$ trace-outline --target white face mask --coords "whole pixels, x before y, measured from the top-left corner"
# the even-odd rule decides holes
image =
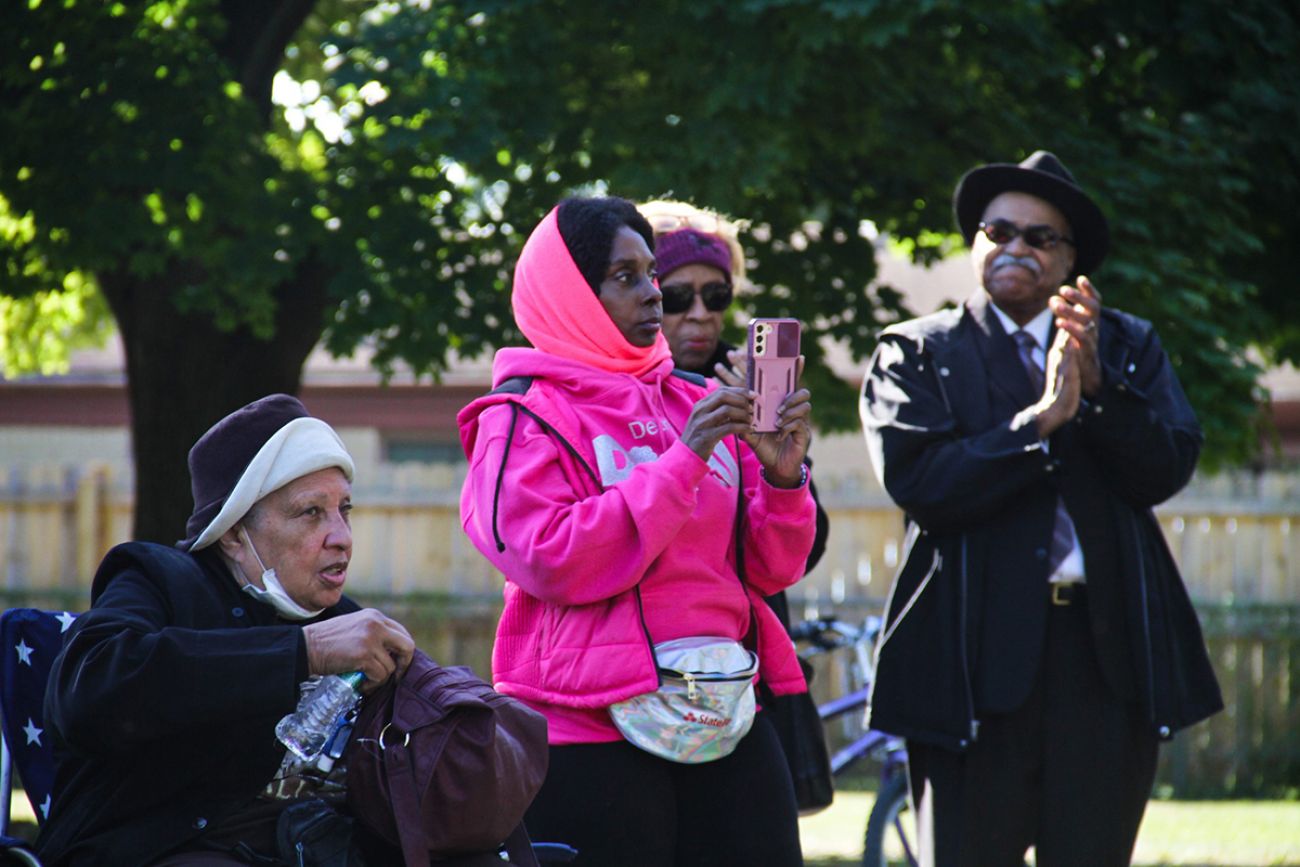
[[[307,620],[319,615],[324,609],[313,611],[307,610],[292,599],[279,582],[274,569],[267,569],[257,552],[245,530],[241,526],[239,534],[263,570],[261,577],[265,589],[258,587],[247,580],[243,587],[244,592],[255,598],[272,606],[282,617],[292,620]]]

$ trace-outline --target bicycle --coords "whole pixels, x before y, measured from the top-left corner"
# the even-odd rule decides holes
[[[866,728],[863,720],[848,732],[849,742],[835,751],[831,757],[832,775],[838,777],[863,759],[869,758],[880,764],[880,777],[876,800],[868,817],[864,836],[863,867],[888,867],[891,863],[917,867],[916,852],[906,821],[909,810],[905,744],[902,739]],[[811,619],[795,624],[790,631],[791,637],[802,646],[800,657],[811,662],[815,657],[842,654],[848,663],[841,669],[841,682],[837,697],[818,705],[818,715],[827,726],[837,719],[849,720],[848,714],[856,710],[865,711],[873,675],[871,647],[881,627],[881,618],[871,616],[857,626],[833,617]],[[901,855],[902,860],[887,860]]]

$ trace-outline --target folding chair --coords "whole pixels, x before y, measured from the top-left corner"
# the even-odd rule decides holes
[[[50,668],[62,645],[62,635],[76,618],[74,614],[13,607],[0,615],[0,724],[0,838],[5,856],[20,864],[40,864],[21,841],[10,836],[10,813],[15,770],[23,785],[39,824],[48,819],[54,775],[53,750],[43,720],[43,704]]]

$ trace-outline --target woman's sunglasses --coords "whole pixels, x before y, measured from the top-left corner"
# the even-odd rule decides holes
[[[1023,237],[1026,244],[1036,249],[1053,250],[1059,241],[1074,246],[1073,240],[1060,234],[1050,226],[1038,224],[1022,228],[1005,219],[997,219],[992,221],[979,223],[979,228],[991,242],[1000,246],[1009,243],[1018,236]]]
[[[733,288],[728,282],[716,281],[697,287],[689,283],[676,283],[659,286],[663,297],[662,304],[664,314],[678,314],[687,312],[693,305],[695,296],[698,292],[707,311],[720,312],[730,307],[733,297]]]

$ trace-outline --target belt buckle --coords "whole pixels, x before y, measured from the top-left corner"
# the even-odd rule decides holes
[[[1068,606],[1072,604],[1071,598],[1073,585],[1062,582],[1053,582],[1051,586],[1051,604],[1055,606]]]

